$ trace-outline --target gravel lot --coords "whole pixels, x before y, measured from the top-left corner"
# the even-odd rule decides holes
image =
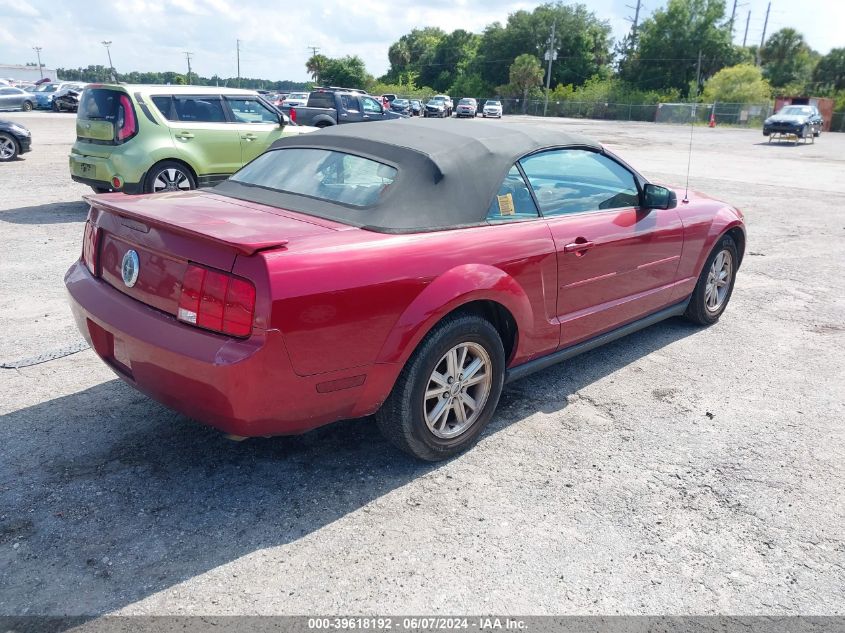
[[[162,407],[124,385],[89,351],[18,370],[0,369],[0,614],[274,614],[333,613],[680,614],[842,614],[845,589],[845,371],[845,134],[824,134],[813,146],[768,146],[758,130],[695,128],[691,186],[743,208],[749,228],[748,250],[729,309],[716,327],[701,329],[671,320],[507,387],[498,413],[476,449],[445,464],[414,463],[388,446],[370,420],[343,422],[300,437],[233,442]],[[0,364],[35,356],[79,341],[64,298],[63,273],[80,252],[87,189],[70,181],[66,158],[74,136],[74,116],[46,113],[1,115],[31,127],[35,151],[0,170]],[[525,125],[562,126],[598,138],[654,180],[682,185],[687,163],[688,127],[524,118]]]

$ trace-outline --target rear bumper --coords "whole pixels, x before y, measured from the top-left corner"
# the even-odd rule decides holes
[[[248,339],[242,340],[215,334],[178,322],[175,318],[128,297],[91,275],[81,262],[76,262],[66,273],[65,282],[77,327],[97,354],[121,379],[157,401],[198,421],[228,433],[244,436],[284,435],[301,433],[329,422],[372,412],[357,411],[355,405],[366,389],[367,368],[300,378],[293,372],[281,333],[276,330],[257,331]]]
[[[112,182],[80,177],[75,175],[71,175],[72,180],[76,182],[94,187],[109,189],[113,189]],[[128,194],[140,194],[144,193],[143,186],[143,182],[135,183],[131,183],[125,182],[123,186],[119,191]]]

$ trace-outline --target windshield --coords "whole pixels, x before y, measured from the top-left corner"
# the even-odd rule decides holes
[[[499,101],[497,100],[489,100],[485,102],[485,106],[499,106],[501,105]]]
[[[808,115],[812,114],[812,108],[807,106],[787,106],[782,109],[779,114],[788,115]]]
[[[428,104],[437,105],[442,105],[445,101],[444,99],[440,98],[434,98],[429,100]]]
[[[395,99],[393,103],[395,104],[393,105],[403,106],[408,105],[409,101],[402,99]]]
[[[357,207],[365,207],[376,203],[388,186],[392,184],[397,174],[396,168],[368,159],[336,151],[320,149],[291,148],[269,151],[263,154],[232,176],[230,180],[246,185],[296,194]]]
[[[472,99],[465,98],[460,100],[459,105],[474,105],[475,103],[476,102]]]

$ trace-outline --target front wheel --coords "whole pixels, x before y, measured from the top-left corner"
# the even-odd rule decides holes
[[[477,439],[493,415],[503,387],[505,368],[505,357],[501,337],[489,321],[473,315],[447,317],[428,334],[403,369],[387,400],[376,415],[377,422],[384,436],[400,449],[422,460],[435,461],[446,459],[470,447]]]
[[[21,107],[22,111],[27,112],[31,111],[33,108],[32,102],[28,101],[24,101]]]
[[[183,164],[173,161],[163,161],[152,168],[147,176],[145,190],[148,193],[158,193],[168,191],[184,191],[191,190],[196,188],[196,182],[190,170]]]
[[[0,132],[0,162],[5,162],[13,160],[18,156],[19,152],[18,144],[15,138],[9,134]]]
[[[732,294],[739,262],[738,253],[734,240],[730,236],[726,235],[721,237],[707,259],[689,303],[685,315],[689,320],[700,325],[710,325],[716,322],[724,311]]]

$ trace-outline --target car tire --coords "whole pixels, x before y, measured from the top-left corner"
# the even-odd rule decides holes
[[[375,416],[378,426],[385,437],[399,449],[419,459],[432,462],[447,459],[467,449],[476,441],[494,413],[503,387],[505,370],[505,355],[501,339],[497,331],[489,321],[474,315],[459,314],[445,318],[426,336],[403,368],[389,396]],[[475,371],[467,378],[463,372],[475,366]],[[464,385],[462,381],[474,380],[472,385]],[[469,404],[470,400],[476,404],[475,409]]]
[[[28,112],[33,110],[33,106],[32,102],[28,101],[24,101],[21,107],[21,111]]]
[[[0,132],[0,162],[6,162],[14,160],[19,155],[20,149],[18,142],[12,135],[4,132]]]
[[[723,235],[717,242],[707,259],[691,297],[684,316],[694,323],[705,326],[715,323],[723,313],[731,297],[735,282],[737,269],[739,262],[738,251],[734,240],[728,235]]]
[[[58,105],[55,100],[54,100],[51,105],[51,110],[55,112],[59,112],[60,110],[59,106]]]
[[[90,187],[95,193],[99,194],[104,193],[108,193],[112,191],[112,189],[107,187],[99,187],[101,186],[90,185]]]
[[[196,189],[196,181],[191,170],[182,163],[174,161],[162,161],[151,168],[146,178],[144,190],[147,193],[158,193],[166,191],[183,191]]]

